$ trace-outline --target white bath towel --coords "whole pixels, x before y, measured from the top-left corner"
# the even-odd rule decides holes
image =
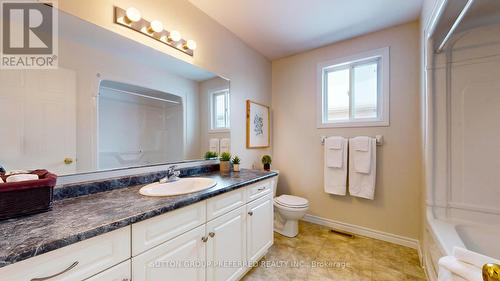
[[[215,138],[211,138],[209,141],[209,151],[212,152],[217,152],[215,153],[220,154],[219,145],[219,139]]]
[[[359,137],[355,137],[350,140],[350,145],[352,148],[352,153],[350,153],[350,158],[354,165],[354,170],[359,173],[369,174],[371,167],[371,159],[372,155],[371,150],[371,143],[373,138],[369,137],[361,136]]]
[[[470,281],[482,281],[482,275],[481,270],[477,267],[470,264],[464,263],[459,261],[453,256],[444,256],[439,261],[439,266],[438,281],[463,281],[461,280]]]
[[[357,137],[349,140],[349,155],[350,159],[349,164],[349,194],[353,196],[359,197],[372,200],[374,199],[376,179],[376,139],[367,137]],[[365,138],[368,138],[368,147],[365,146]],[[369,151],[362,151],[367,149]]]
[[[324,188],[326,193],[338,195],[346,195],[347,183],[347,162],[348,140],[342,137],[330,137],[325,139],[324,152]]]
[[[220,153],[226,152],[230,153],[230,139],[228,138],[224,138],[220,140]]]
[[[454,281],[458,280],[475,281],[482,281],[482,265],[489,263],[500,263],[500,260],[495,259],[463,248],[455,247],[453,250],[453,255],[442,257],[439,261],[439,272],[438,281]]]

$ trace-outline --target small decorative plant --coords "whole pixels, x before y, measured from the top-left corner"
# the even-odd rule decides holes
[[[205,154],[205,159],[207,160],[214,159],[218,157],[218,154],[216,152],[208,151]]]
[[[239,172],[240,170],[240,166],[239,168],[240,162],[240,158],[238,156],[234,156],[232,160],[233,168],[233,169],[235,172]]]
[[[224,173],[229,173],[230,171],[231,166],[230,163],[231,158],[231,154],[227,152],[223,152],[220,156],[220,171]]]
[[[272,160],[271,156],[267,155],[264,155],[261,160],[264,167],[264,170],[269,171],[270,171],[270,167],[272,162]]]

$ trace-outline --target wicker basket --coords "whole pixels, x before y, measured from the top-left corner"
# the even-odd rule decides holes
[[[52,206],[53,196],[53,189],[56,184],[57,176],[45,170],[37,170],[30,172],[33,174],[37,174],[40,178],[37,180],[26,181],[11,183],[0,183],[0,220],[2,220],[43,212],[50,210]],[[2,174],[0,175],[5,181],[6,177]]]

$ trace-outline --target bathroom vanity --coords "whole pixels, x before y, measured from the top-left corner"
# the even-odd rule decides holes
[[[273,186],[277,173],[242,169],[240,173],[223,176],[217,171],[200,175],[217,181],[217,186],[195,193],[170,197],[144,197],[137,192],[144,184],[105,191],[56,201],[52,211],[28,217],[0,222],[0,235],[6,240],[0,241],[0,279],[12,281],[72,280],[113,281],[147,281],[165,280],[165,276],[177,280],[239,280],[250,268],[251,264],[259,260],[273,243]]]

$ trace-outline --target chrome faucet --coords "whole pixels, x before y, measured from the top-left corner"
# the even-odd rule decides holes
[[[163,183],[171,182],[179,180],[180,171],[175,169],[178,167],[175,165],[171,165],[167,170],[167,175],[158,182]]]

